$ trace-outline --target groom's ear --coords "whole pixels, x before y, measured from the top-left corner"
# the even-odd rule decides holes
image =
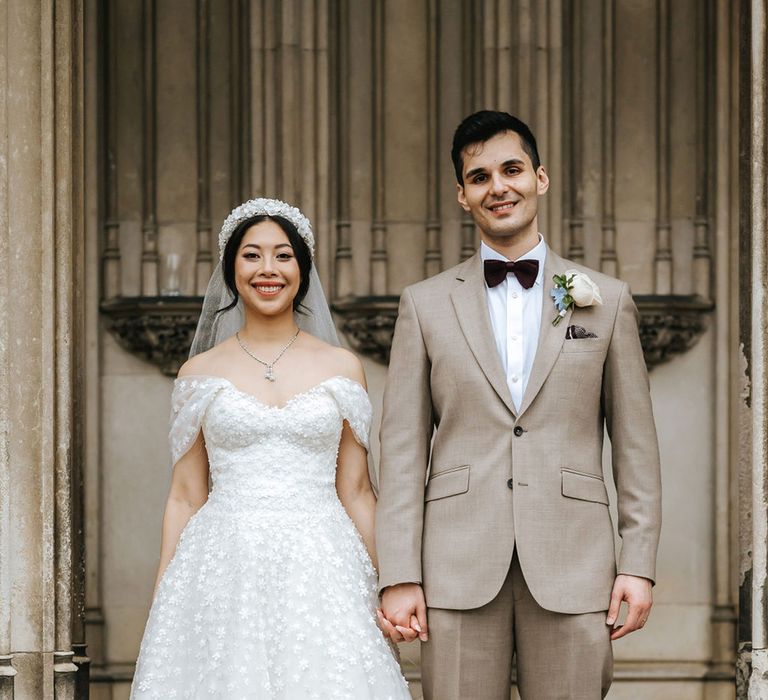
[[[539,166],[539,167],[536,173],[537,181],[537,195],[544,195],[548,191],[549,187],[549,179],[547,174],[543,166]]]
[[[457,199],[459,204],[465,212],[470,212],[469,206],[467,203],[465,194],[463,186],[457,183],[456,188],[457,186]]]

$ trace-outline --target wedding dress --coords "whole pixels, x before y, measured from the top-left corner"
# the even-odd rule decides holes
[[[206,503],[190,518],[158,586],[141,646],[130,697],[136,700],[217,698],[231,700],[258,698],[288,700],[299,699],[406,700],[411,697],[390,647],[375,623],[376,574],[359,533],[336,495],[335,476],[337,452],[344,419],[348,422],[357,440],[366,448],[372,409],[363,386],[343,376],[333,377],[294,397],[281,407],[269,406],[220,377],[186,376],[175,380],[170,440],[174,464],[189,448],[203,429],[213,487]]]

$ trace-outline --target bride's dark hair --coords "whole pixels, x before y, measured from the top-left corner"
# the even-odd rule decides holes
[[[223,277],[226,285],[233,297],[232,302],[227,306],[217,310],[217,314],[230,310],[237,305],[239,297],[235,281],[235,261],[240,244],[246,231],[251,227],[266,220],[270,220],[278,224],[286,234],[292,247],[299,267],[300,275],[299,288],[293,302],[293,310],[301,312],[301,304],[308,291],[312,266],[312,258],[309,248],[293,223],[282,216],[258,215],[242,221],[232,234],[226,244],[221,262]]]

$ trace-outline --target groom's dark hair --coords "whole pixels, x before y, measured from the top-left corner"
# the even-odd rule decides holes
[[[502,132],[511,131],[517,133],[522,141],[523,150],[530,156],[535,171],[541,164],[535,138],[529,127],[522,121],[506,112],[482,110],[467,116],[457,128],[454,134],[451,155],[458,184],[463,186],[463,159],[462,152],[467,146],[485,142]]]

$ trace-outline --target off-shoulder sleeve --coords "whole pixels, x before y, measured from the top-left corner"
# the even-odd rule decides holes
[[[369,449],[369,440],[372,418],[372,406],[368,394],[361,384],[356,381],[341,376],[333,378],[327,382],[327,387],[336,401],[342,417],[348,422],[356,439],[365,449]]]
[[[214,377],[199,377],[189,376],[176,378],[172,395],[169,440],[173,466],[192,447],[200,431],[205,413],[210,403],[220,389],[227,385],[226,380]]]

